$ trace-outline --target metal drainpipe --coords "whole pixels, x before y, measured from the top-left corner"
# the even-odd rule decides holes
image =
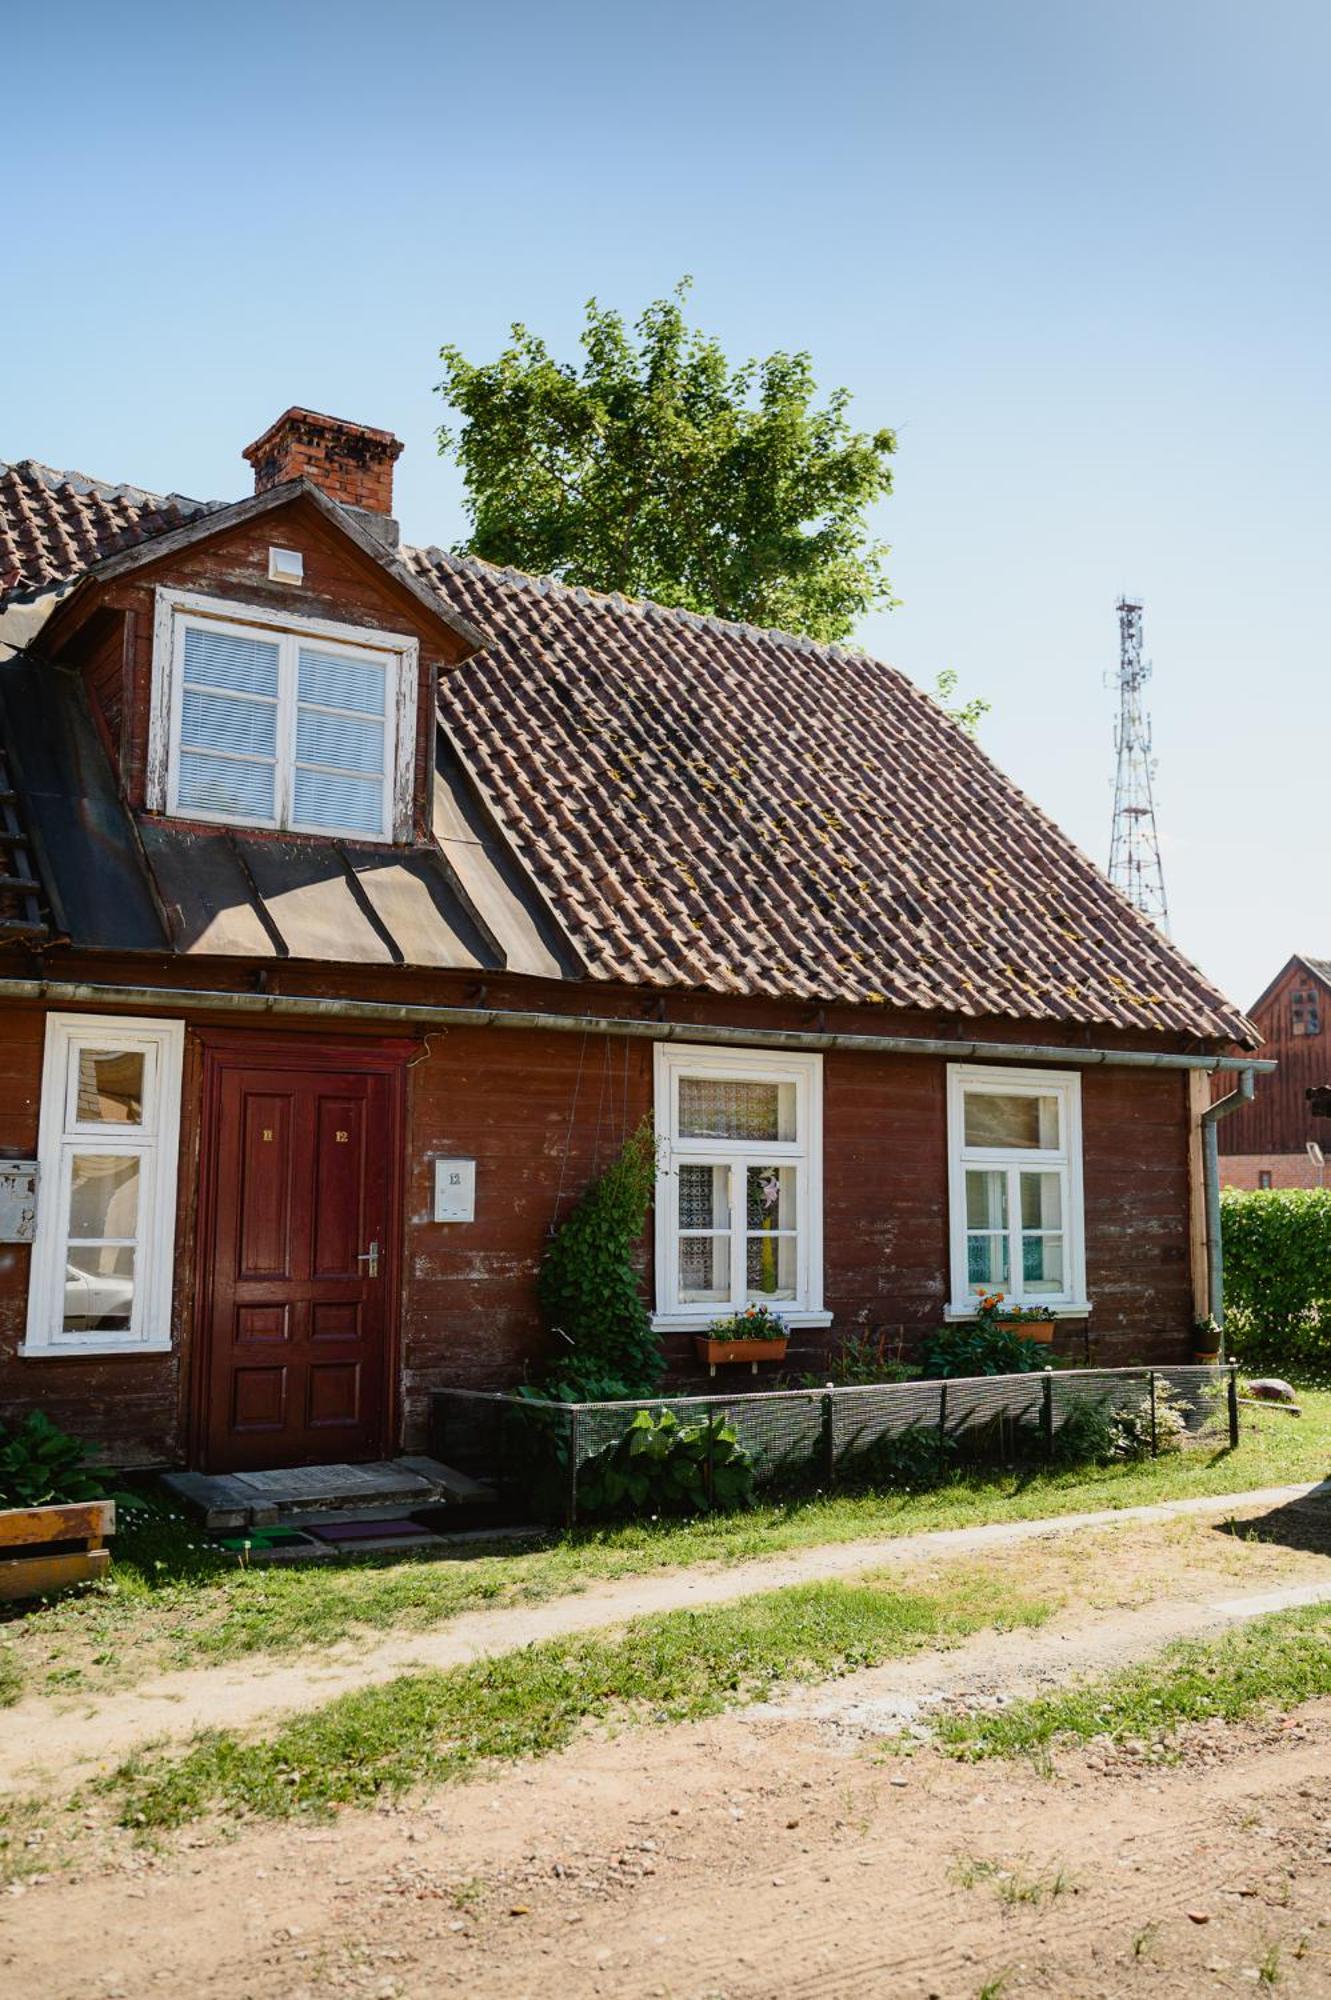
[[[1220,1120],[1255,1096],[1254,1068],[1244,1068],[1239,1074],[1236,1088],[1207,1107],[1200,1115],[1203,1144],[1203,1169],[1208,1267],[1208,1303],[1210,1315],[1219,1330],[1221,1361],[1225,1360],[1223,1252],[1221,1223],[1217,1127]]]

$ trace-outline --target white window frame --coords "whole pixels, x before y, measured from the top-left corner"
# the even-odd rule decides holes
[[[659,1331],[698,1331],[746,1306],[745,1204],[731,1182],[731,1301],[681,1302],[678,1296],[678,1209],[675,1178],[680,1164],[729,1164],[735,1175],[748,1163],[790,1166],[796,1169],[797,1298],[771,1302],[787,1325],[801,1329],[830,1326],[833,1314],[823,1309],[822,1057],[675,1043],[655,1044],[655,1117],[658,1155],[655,1212],[656,1309],[652,1325]],[[753,1141],[683,1137],[679,1131],[679,1079],[687,1075],[795,1085],[796,1141]]]
[[[965,1175],[968,1168],[1004,1169],[1012,1177],[1024,1170],[1058,1171],[1062,1180],[1065,1289],[1060,1293],[1023,1295],[1020,1207],[1015,1180],[1009,1179],[1008,1218],[1010,1285],[1005,1293],[1005,1302],[1047,1312],[1050,1317],[1084,1316],[1092,1310],[1086,1296],[1085,1239],[1081,1116],[1081,1077],[1079,1072],[998,1066],[948,1065],[947,1086],[951,1287],[945,1317],[950,1320],[972,1317],[980,1294],[969,1285]],[[964,1099],[973,1092],[1058,1097],[1061,1145],[1056,1149],[967,1147],[964,1135]]]
[[[111,1016],[54,1013],[47,1015],[39,1126],[37,1216],[30,1275],[26,1337],[18,1353],[33,1358],[170,1352],[184,1022]],[[136,1154],[140,1159],[139,1214],[131,1324],[124,1332],[64,1330],[71,1159],[74,1153]],[[87,1047],[144,1053],[143,1118],[138,1125],[78,1121],[75,1096],[79,1050]]]
[[[413,833],[419,663],[419,641],[412,636],[283,612],[279,617],[258,607],[161,586],[155,593],[153,668],[145,800],[147,810],[199,821],[288,831],[376,844],[409,843]],[[276,775],[276,811],[272,819],[230,814],[178,805],[184,638],[190,626],[204,625],[275,643],[280,647]],[[390,697],[385,707],[384,831],[306,825],[291,814],[295,758],[296,648],[315,640],[322,650],[388,664]]]

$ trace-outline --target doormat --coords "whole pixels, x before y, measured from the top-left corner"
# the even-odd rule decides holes
[[[409,1519],[350,1521],[315,1525],[311,1523],[305,1532],[320,1541],[335,1544],[415,1538],[426,1538],[429,1532],[418,1523]]]

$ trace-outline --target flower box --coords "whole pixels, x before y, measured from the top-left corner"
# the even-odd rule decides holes
[[[1055,1322],[1051,1319],[1022,1321],[1014,1323],[1013,1330],[1022,1338],[1041,1343],[1052,1343],[1055,1331]]]
[[[111,1500],[0,1510],[0,1602],[38,1596],[103,1576],[110,1566],[110,1554],[103,1543],[115,1531],[115,1505]]]
[[[782,1361],[785,1357],[788,1346],[787,1338],[751,1339],[726,1337],[718,1338],[708,1334],[696,1335],[694,1341],[696,1355],[711,1368],[732,1363],[751,1363],[755,1371],[758,1361]]]

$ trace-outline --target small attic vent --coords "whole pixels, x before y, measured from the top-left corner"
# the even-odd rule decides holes
[[[271,546],[268,553],[268,575],[270,580],[293,585],[303,585],[303,557],[302,552]]]

